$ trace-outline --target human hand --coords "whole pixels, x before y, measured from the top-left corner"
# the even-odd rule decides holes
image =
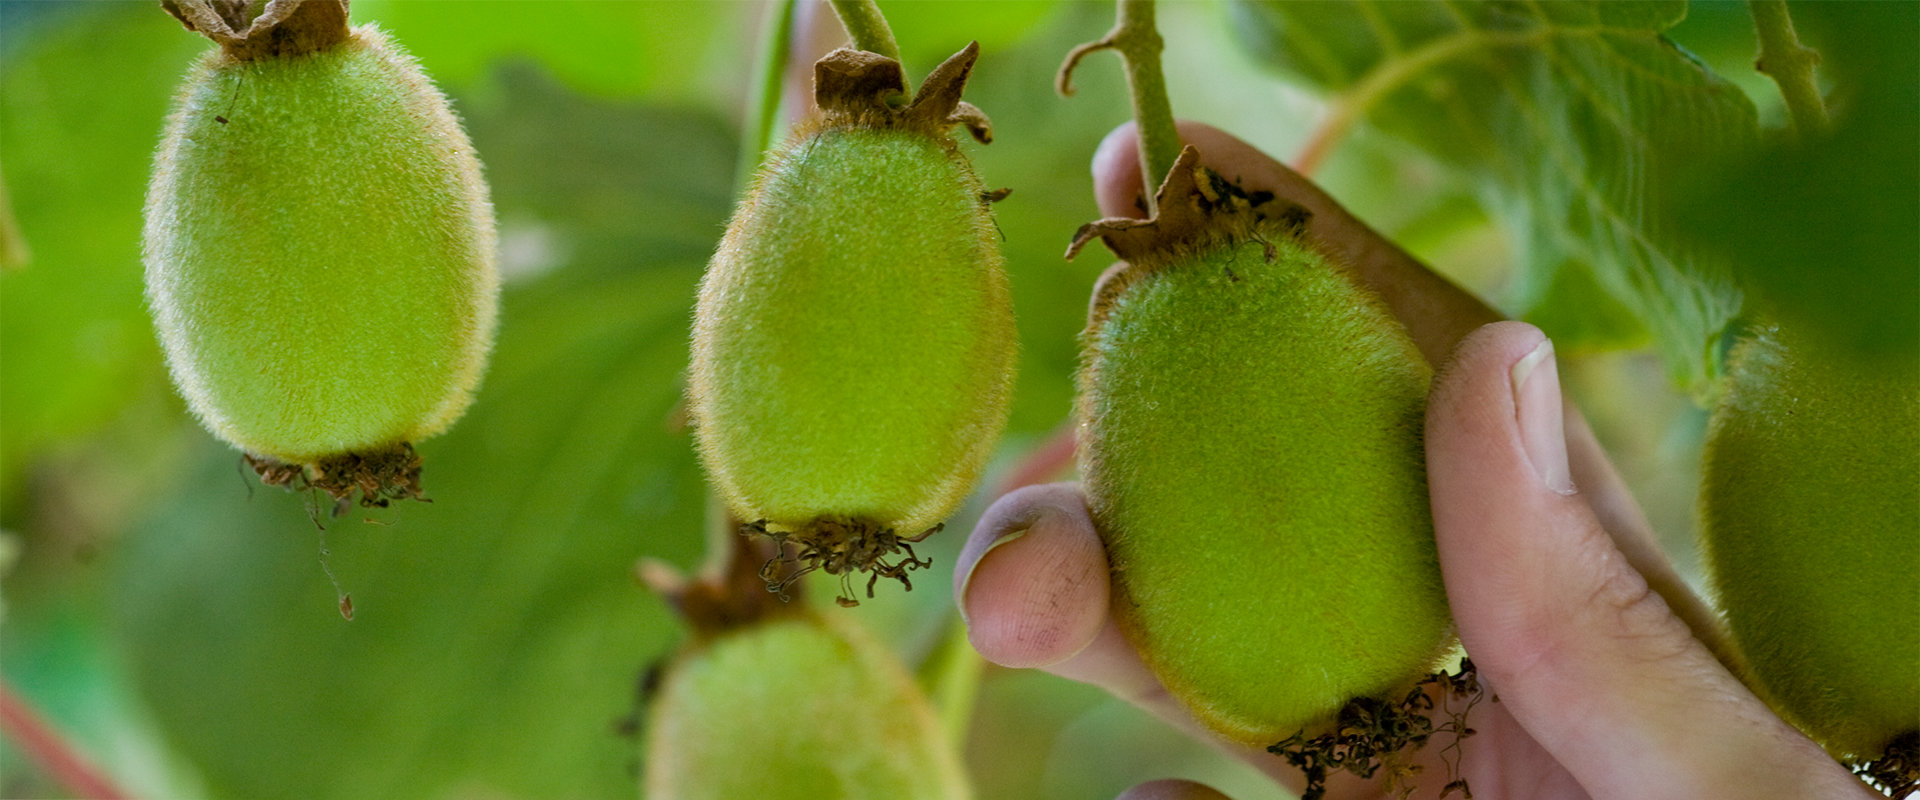
[[[1715,615],[1682,582],[1655,543],[1648,526],[1576,410],[1562,402],[1550,343],[1533,326],[1505,321],[1352,217],[1311,183],[1242,142],[1207,126],[1182,124],[1182,139],[1200,150],[1203,163],[1248,190],[1269,190],[1314,212],[1306,233],[1314,245],[1346,263],[1405,325],[1427,360],[1440,366],[1430,397],[1426,433],[1430,489],[1440,565],[1461,640],[1497,703],[1477,705],[1467,721],[1478,733],[1465,743],[1458,770],[1479,798],[1877,797],[1753,696],[1730,672]],[[1147,669],[1108,616],[1109,576],[1106,555],[1075,483],[1022,488],[1000,499],[978,524],[959,559],[955,587],[974,645],[985,658],[1008,667],[1035,667],[1105,689],[1243,757],[1297,792],[1302,776],[1274,755],[1222,742],[1201,730]],[[1132,126],[1122,126],[1103,143],[1094,161],[1096,197],[1108,216],[1141,216]],[[1412,758],[1423,770],[1417,797],[1437,797],[1447,768],[1431,747]],[[1383,797],[1382,784],[1342,775],[1329,783],[1330,798]],[[1160,782],[1135,788],[1126,797],[1218,797],[1190,784]]]

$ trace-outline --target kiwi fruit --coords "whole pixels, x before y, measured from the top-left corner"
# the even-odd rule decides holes
[[[818,800],[959,800],[972,795],[955,747],[936,718],[929,701],[895,654],[844,615],[823,616],[798,604],[778,603],[759,583],[756,571],[772,543],[760,540],[758,548],[742,548],[734,554],[725,574],[686,583],[657,563],[643,567],[643,579],[666,596],[692,628],[692,640],[661,666],[646,701],[643,750],[643,796],[652,800],[735,800],[739,798]]]
[[[974,485],[1007,419],[1016,349],[1009,288],[988,203],[1002,194],[987,191],[948,132],[959,124],[983,142],[990,140],[984,115],[958,98],[978,53],[973,44],[937,68],[906,106],[888,104],[905,86],[898,62],[869,53],[840,49],[816,64],[816,92],[821,110],[769,159],[727,229],[700,288],[693,332],[689,401],[701,458],[714,485],[749,529],[791,543],[794,569],[782,579],[769,563],[770,589],[815,569],[842,577],[841,603],[855,604],[849,575],[869,571],[867,595],[881,576],[908,582],[906,571],[924,565],[910,545],[938,528]]]
[[[411,444],[443,431],[463,414],[481,377],[496,325],[497,283],[493,213],[474,150],[444,98],[410,57],[372,25],[349,28],[343,0],[273,0],[256,16],[248,3],[169,0],[163,5],[186,25],[218,43],[193,66],[175,100],[157,156],[145,208],[144,251],[148,299],[174,381],[194,413],[213,434],[239,448],[268,483],[321,489],[343,501],[357,491],[367,506],[419,495],[419,460]]]
[[[1920,363],[1854,353],[1820,337],[1779,324],[1755,325],[1731,353],[1727,383],[1710,419],[1704,462],[1700,517],[1706,566],[1750,685],[1837,758],[1855,764],[1881,759],[1903,742],[1911,780],[1920,776]]]
[[[1073,249],[1098,236],[1128,264],[1101,281],[1086,334],[1079,396],[1080,462],[1090,510],[1111,557],[1117,623],[1170,693],[1210,730],[1249,746],[1332,733],[1355,702],[1397,705],[1455,649],[1432,533],[1421,432],[1431,371],[1400,324],[1337,266],[1301,241],[1307,211],[1266,197],[1252,198],[1202,167],[1189,146],[1162,188],[1155,221],[1107,220],[1082,227]]]

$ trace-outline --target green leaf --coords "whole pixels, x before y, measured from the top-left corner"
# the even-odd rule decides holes
[[[988,63],[1061,16],[1067,5],[1049,0],[997,0],[988,4],[971,0],[915,0],[911,2],[880,0],[879,5],[894,33],[915,87],[929,70],[973,40],[981,45],[983,63]]]
[[[0,338],[6,353],[0,360],[0,408],[4,408],[4,435],[0,435],[0,492],[18,491],[24,463],[65,439],[99,430],[136,398],[164,381],[154,334],[145,310],[139,245],[145,184],[170,96],[195,55],[212,45],[180,28],[155,7],[105,4],[88,8],[51,6],[30,26],[0,26],[0,52],[7,57],[0,78],[0,161],[20,227],[34,257],[27,266],[0,274]]]
[[[1802,327],[1844,349],[1912,362],[1920,352],[1920,238],[1914,233],[1920,216],[1920,53],[1920,8],[1910,4],[1798,4],[1792,8],[1804,39],[1824,54],[1819,76],[1834,82],[1835,128],[1831,135],[1777,143],[1758,152],[1715,161],[1678,182],[1693,200],[1682,205],[1683,225],[1703,247],[1717,248],[1736,266],[1739,279],[1782,324]]]
[[[1536,2],[1310,3],[1240,0],[1232,6],[1244,41],[1274,67],[1332,96],[1335,117],[1322,144],[1335,142],[1349,123],[1363,121],[1425,150],[1478,182],[1482,203],[1512,236],[1523,271],[1504,305],[1526,316],[1546,303],[1555,285],[1590,283],[1602,288],[1612,303],[1565,304],[1537,318],[1574,347],[1581,331],[1596,331],[1614,339],[1638,326],[1650,332],[1676,378],[1697,390],[1715,375],[1710,348],[1742,302],[1724,263],[1682,241],[1665,216],[1671,203],[1660,178],[1718,153],[1744,151],[1754,143],[1757,117],[1749,99],[1661,35],[1685,15],[1684,2]],[[1632,313],[1629,320],[1609,318],[1613,304]]]
[[[189,466],[199,478],[115,553],[114,627],[131,654],[136,680],[178,749],[202,769],[209,786],[221,797],[437,797],[456,792],[533,798],[630,795],[632,742],[615,734],[613,722],[631,709],[634,678],[648,661],[666,652],[676,629],[663,605],[635,585],[629,567],[644,554],[687,565],[697,560],[704,492],[687,435],[667,423],[681,395],[685,316],[698,270],[684,265],[600,278],[582,286],[556,278],[509,295],[492,370],[473,410],[449,434],[423,444],[424,484],[434,502],[330,517],[308,496],[258,488],[237,470],[236,455],[208,439]],[[354,600],[355,622],[340,619],[310,512],[326,525],[327,566]]]
[[[490,177],[505,229],[502,261],[509,279],[493,361],[471,411],[445,435],[422,443],[424,488],[434,502],[330,516],[309,496],[262,488],[238,467],[238,456],[203,434],[181,468],[193,477],[113,553],[110,608],[136,682],[170,740],[217,796],[334,798],[494,795],[521,797],[630,796],[635,743],[615,733],[615,721],[633,711],[635,679],[647,663],[669,651],[679,627],[661,603],[635,585],[629,568],[642,555],[686,565],[699,561],[706,494],[687,430],[673,424],[687,356],[687,308],[729,200],[733,136],[712,115],[580,97],[534,67],[504,68],[488,96],[459,104]],[[354,600],[355,622],[341,621],[328,568]],[[515,230],[544,230],[526,257]],[[552,272],[515,272],[514,262],[529,258]],[[321,567],[317,511],[331,555]]]
[[[701,101],[730,112],[737,108],[738,86],[745,86],[755,8],[747,3],[718,4],[664,0],[505,2],[432,3],[360,0],[350,6],[355,23],[370,21],[391,32],[437,82],[469,87],[485,79],[499,61],[530,59],[578,91],[604,96],[649,95],[685,102]]]

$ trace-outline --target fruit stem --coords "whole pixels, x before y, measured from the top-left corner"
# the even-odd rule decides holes
[[[1829,131],[1830,120],[1813,74],[1814,68],[1821,61],[1819,52],[1801,44],[1797,37],[1785,0],[1749,0],[1749,9],[1754,19],[1761,50],[1755,64],[1755,69],[1773,79],[1781,92],[1798,133],[1803,137],[1823,135]]]
[[[129,797],[104,773],[89,761],[43,719],[26,700],[18,695],[4,682],[0,680],[0,732],[49,777],[76,796],[106,800],[118,800]]]
[[[741,144],[735,172],[736,197],[744,197],[773,141],[779,120],[782,80],[790,57],[793,23],[794,0],[773,0],[768,6],[762,23],[753,85],[750,90],[742,128],[744,140]]]
[[[5,185],[4,179],[0,177],[0,271],[10,270],[26,265],[31,257],[30,253],[12,210],[10,198]]]
[[[722,574],[737,557],[742,541],[738,531],[738,525],[723,497],[710,488],[707,493],[704,515],[705,560],[701,575]]]
[[[831,0],[831,5],[856,48],[881,55],[896,61],[901,60],[897,43],[889,26],[873,0]],[[905,93],[910,94],[910,84]]]
[[[970,643],[967,627],[956,614],[950,616],[945,633],[938,647],[921,668],[920,682],[928,695],[947,741],[956,747],[963,747],[971,723],[984,662]]]
[[[1154,0],[1118,0],[1116,25],[1100,40],[1080,45],[1069,53],[1056,78],[1056,90],[1064,96],[1072,95],[1071,74],[1080,61],[1089,53],[1108,49],[1115,50],[1123,59],[1138,138],[1145,202],[1150,216],[1156,213],[1154,189],[1160,186],[1177,159],[1182,148],[1167,92],[1160,59],[1165,43],[1155,27]]]

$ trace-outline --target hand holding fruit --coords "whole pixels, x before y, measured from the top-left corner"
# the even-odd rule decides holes
[[[1478,797],[1871,797],[1866,787],[1763,705],[1716,658],[1720,636],[1710,611],[1687,589],[1654,545],[1646,524],[1576,411],[1562,405],[1550,344],[1530,325],[1494,322],[1498,316],[1359,223],[1306,181],[1246,145],[1210,128],[1183,124],[1181,133],[1225,179],[1301,204],[1311,212],[1307,242],[1349,265],[1355,278],[1379,294],[1429,361],[1439,365],[1426,420],[1426,457],[1439,561],[1459,635],[1497,702],[1480,704],[1468,721],[1479,733],[1465,742],[1459,769]],[[956,586],[976,649],[995,663],[1046,670],[1096,685],[1196,731],[1195,723],[1148,669],[1109,617],[1108,559],[1077,485],[1057,484],[1014,491],[987,513],[960,558]],[[1138,178],[1130,126],[1111,135],[1095,159],[1096,195],[1107,214],[1137,216]],[[1447,780],[1435,747],[1413,756],[1424,768],[1416,796],[1436,797]],[[1244,748],[1246,758],[1296,789],[1300,773],[1261,750]],[[1379,783],[1333,779],[1330,797],[1381,796]]]

